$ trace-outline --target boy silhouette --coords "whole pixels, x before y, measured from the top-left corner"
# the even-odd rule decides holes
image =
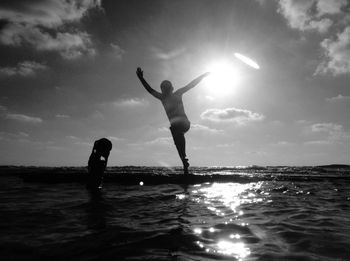
[[[88,161],[88,176],[86,186],[89,190],[100,190],[102,187],[104,172],[106,168],[109,155],[112,148],[112,144],[111,141],[105,138],[103,138],[94,142],[93,149]]]
[[[184,87],[180,88],[175,91],[173,87],[171,82],[167,80],[162,81],[160,86],[161,90],[161,93],[153,89],[146,81],[143,77],[143,73],[142,69],[138,66],[136,73],[139,79],[144,87],[151,95],[160,100],[166,112],[168,118],[170,122],[170,129],[174,142],[183,165],[184,170],[184,174],[188,174],[188,169],[189,165],[188,160],[186,157],[186,143],[184,134],[190,129],[190,122],[185,114],[184,107],[182,99],[182,95],[186,92],[194,87],[204,78],[210,73],[208,72],[204,73],[192,81]]]

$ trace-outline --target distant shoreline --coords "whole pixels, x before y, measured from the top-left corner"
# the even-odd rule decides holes
[[[262,165],[232,166],[194,166],[192,167],[201,168],[219,168],[240,169],[245,169],[272,168],[285,168],[289,167],[290,168],[326,168],[331,169],[346,168],[350,168],[350,164],[327,164],[325,165],[299,165],[301,166],[295,165],[268,165],[264,166]],[[44,166],[30,165],[0,165],[0,169],[9,168],[86,168],[87,166],[88,165],[80,166],[48,166],[42,165]],[[109,166],[106,168],[129,168],[127,167],[136,168],[161,168],[164,166],[153,166],[133,165],[118,165],[114,166]],[[179,166],[171,166],[168,168],[177,168],[181,166]]]
[[[182,167],[143,167],[139,166],[108,167],[105,172],[104,179],[105,183],[116,183],[130,185],[137,185],[141,182],[149,185],[164,184],[192,184],[210,182],[235,182],[242,183],[264,181],[318,181],[342,179],[350,180],[350,165],[338,164],[333,164],[314,167],[288,167],[284,166],[272,167],[251,166],[246,168],[240,167],[191,167],[190,170],[191,175],[183,175]],[[88,174],[87,167],[35,167],[13,166],[0,166],[0,177],[5,177],[16,176],[27,182],[52,183],[85,183]]]

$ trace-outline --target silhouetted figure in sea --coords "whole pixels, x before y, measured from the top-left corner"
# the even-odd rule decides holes
[[[86,187],[90,190],[98,190],[102,188],[102,184],[103,180],[104,172],[106,168],[109,155],[112,148],[112,144],[111,141],[105,138],[103,138],[94,142],[93,150],[89,158],[88,165],[88,175]]]
[[[180,157],[182,161],[184,170],[184,174],[188,174],[188,169],[189,165],[188,160],[186,157],[186,145],[185,138],[184,134],[190,129],[190,122],[185,114],[184,107],[182,99],[182,95],[186,92],[194,87],[204,78],[209,74],[208,72],[201,75],[192,81],[187,85],[174,91],[174,89],[171,82],[167,80],[163,81],[160,86],[162,93],[158,92],[152,88],[146,81],[143,77],[143,72],[141,68],[137,68],[136,74],[147,91],[153,96],[161,101],[166,112],[168,118],[170,122],[170,130],[175,144]]]

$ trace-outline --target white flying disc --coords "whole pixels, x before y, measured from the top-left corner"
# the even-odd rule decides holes
[[[250,66],[255,69],[260,69],[260,67],[256,62],[249,58],[239,53],[234,53],[235,57],[237,58],[246,64]]]

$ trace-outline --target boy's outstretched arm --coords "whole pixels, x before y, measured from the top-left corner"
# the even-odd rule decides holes
[[[138,66],[136,73],[139,79],[146,90],[153,96],[158,99],[161,99],[161,93],[158,92],[153,89],[146,81],[143,77],[143,72],[141,68],[139,67]]]
[[[201,82],[203,78],[207,77],[210,73],[211,72],[207,72],[203,74],[193,80],[188,84],[186,86],[179,89],[178,90],[177,92],[179,92],[183,94],[184,93],[196,86],[197,84]]]

